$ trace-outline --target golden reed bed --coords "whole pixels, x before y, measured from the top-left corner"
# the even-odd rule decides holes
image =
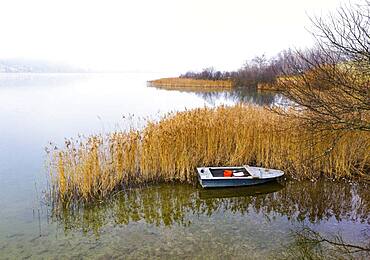
[[[257,90],[262,91],[280,91],[282,90],[279,86],[278,84],[274,83],[258,83],[257,86]]]
[[[151,81],[148,81],[149,84],[153,86],[160,87],[182,88],[200,88],[198,87],[205,88],[232,88],[234,83],[230,80],[207,80],[199,79],[179,78],[175,77],[173,78],[164,78]]]
[[[370,134],[349,131],[341,133],[339,140],[338,133],[323,132],[319,135],[300,127],[300,122],[280,116],[264,108],[244,105],[238,105],[233,107],[205,108],[171,114],[157,123],[151,122],[141,131],[115,132],[105,136],[97,135],[85,139],[67,140],[63,149],[54,148],[49,152],[50,158],[51,197],[57,202],[87,201],[109,195],[115,190],[121,190],[128,186],[154,182],[177,182],[196,183],[196,166],[235,165],[249,164],[285,170],[289,177],[314,179],[323,176],[333,178],[350,177],[363,174],[369,167],[370,143]],[[335,149],[329,150],[335,140],[336,144]]]

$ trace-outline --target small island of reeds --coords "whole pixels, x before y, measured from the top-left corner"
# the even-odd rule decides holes
[[[155,80],[148,81],[149,85],[156,87],[163,88],[176,88],[180,89],[185,88],[185,89],[192,88],[198,88],[203,89],[201,88],[220,89],[230,89],[234,86],[233,81],[229,80],[222,80],[202,79],[198,79],[179,77],[174,77],[170,78],[163,78]]]

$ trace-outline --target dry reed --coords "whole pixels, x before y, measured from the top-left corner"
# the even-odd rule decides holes
[[[262,91],[279,91],[282,89],[280,89],[278,84],[274,83],[258,83],[257,86],[257,90]]]
[[[64,148],[51,150],[51,197],[58,201],[69,202],[79,200],[85,201],[106,196],[116,189],[121,189],[127,186],[155,182],[181,182],[196,183],[196,166],[239,165],[248,164],[283,169],[290,177],[314,179],[323,176],[333,178],[350,177],[360,174],[366,174],[369,168],[370,142],[369,133],[349,131],[339,133],[323,132],[319,134],[300,128],[300,122],[279,115],[261,107],[238,105],[233,107],[203,108],[168,115],[159,122],[151,122],[141,131],[114,132],[106,136],[92,136],[83,140],[67,140]]]
[[[229,89],[233,87],[233,82],[230,80],[210,80],[198,79],[182,78],[178,78],[174,77],[176,78],[164,78],[151,81],[149,81],[149,84],[153,86],[160,87],[182,88],[200,88],[198,87],[207,88],[227,88]]]

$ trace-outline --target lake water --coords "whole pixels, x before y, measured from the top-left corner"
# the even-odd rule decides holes
[[[43,203],[42,193],[46,188],[45,154],[44,147],[51,141],[62,144],[64,138],[143,126],[148,119],[156,120],[168,112],[207,106],[230,105],[241,102],[263,105],[282,104],[285,100],[277,94],[242,91],[198,92],[165,90],[148,87],[145,81],[163,76],[161,74],[0,74],[0,259],[41,258],[96,258],[100,259],[119,258],[218,258],[298,258],[302,257],[351,258],[368,258],[370,253],[359,249],[370,246],[370,201],[369,184],[322,181],[316,183],[289,181],[250,188],[218,190],[203,190],[196,186],[168,184],[151,186],[118,194],[104,201],[91,205],[57,213]],[[324,238],[337,244],[344,243],[353,245],[345,247],[324,242],[317,243],[318,238]]]

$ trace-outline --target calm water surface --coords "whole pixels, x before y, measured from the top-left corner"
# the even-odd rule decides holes
[[[263,105],[279,104],[284,101],[280,96],[272,93],[253,93],[239,90],[231,92],[185,92],[164,90],[146,86],[146,81],[163,76],[152,74],[85,74],[0,74],[0,259],[39,258],[108,258],[112,257],[139,258],[172,258],[176,256],[191,258],[290,258],[308,257],[315,258],[369,258],[369,253],[360,249],[370,246],[370,197],[368,185],[356,183],[335,183],[328,181],[312,182],[283,182],[250,188],[218,190],[206,190],[186,185],[158,185],[127,191],[93,205],[58,211],[42,202],[42,192],[45,188],[44,148],[50,141],[61,143],[64,138],[143,126],[148,118],[155,120],[169,112],[207,106],[230,105],[240,101]],[[352,244],[346,247],[325,242],[317,243],[322,237],[337,244]]]

